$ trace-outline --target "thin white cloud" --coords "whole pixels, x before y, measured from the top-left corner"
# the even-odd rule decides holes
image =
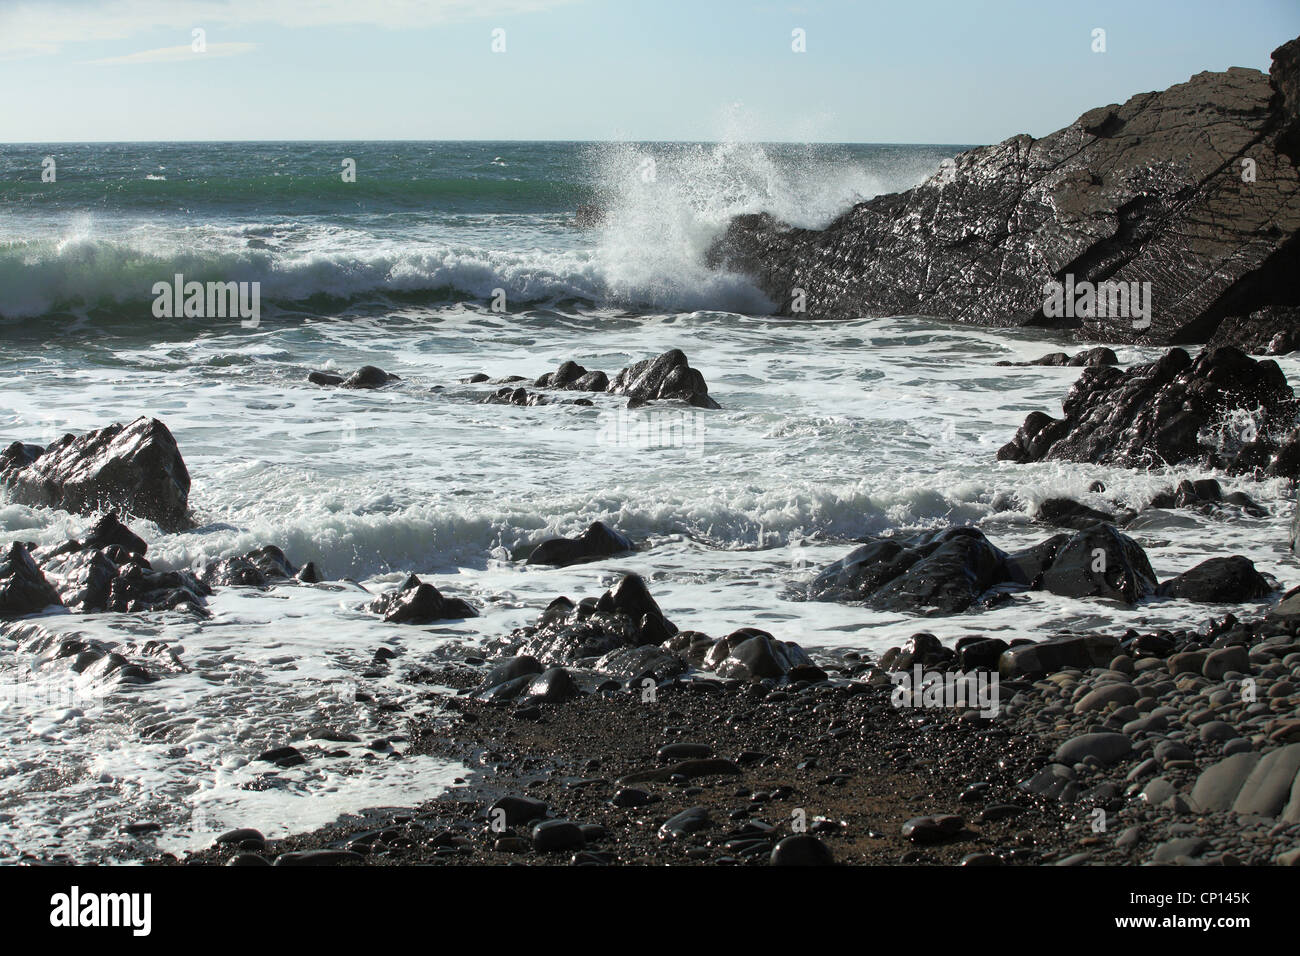
[[[194,51],[191,45],[185,45],[153,49],[125,55],[88,61],[92,65],[104,66],[189,61],[197,62],[206,57],[226,57],[240,55],[251,52],[257,48],[258,44],[246,42],[209,43],[202,54]]]
[[[260,25],[274,25],[292,28],[368,25],[391,29],[419,29],[464,20],[498,18],[547,10],[580,0],[153,0],[151,0],[7,0],[0,5],[0,59],[56,54],[68,44],[124,40],[151,30],[174,29],[188,37],[194,27],[238,28]]]

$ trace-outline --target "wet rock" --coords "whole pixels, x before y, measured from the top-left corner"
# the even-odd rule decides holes
[[[608,377],[601,371],[589,371],[575,362],[566,361],[556,371],[542,376],[535,381],[535,387],[577,391],[604,392],[608,386]]]
[[[1252,561],[1242,556],[1210,558],[1189,570],[1160,584],[1156,593],[1160,596],[1209,603],[1240,603],[1267,597],[1274,589],[1273,585],[1257,571]]]
[[[1132,604],[1156,591],[1156,579],[1144,551],[1133,539],[1117,531],[1109,525],[1097,525],[1089,529],[1078,532],[1063,544],[1042,577],[1042,589],[1066,597],[1100,597]]]
[[[553,667],[531,679],[525,691],[525,696],[536,702],[559,703],[576,698],[580,693],[579,689],[568,671],[561,667]]]
[[[367,365],[358,369],[341,382],[339,386],[346,389],[376,389],[400,380],[399,376],[387,372],[377,367]]]
[[[680,839],[691,834],[707,829],[712,823],[708,809],[704,807],[696,806],[683,811],[671,817],[659,827],[659,839],[664,840]]]
[[[1061,498],[1043,500],[1034,516],[1036,520],[1058,527],[1086,530],[1098,524],[1114,524],[1116,519],[1115,515],[1091,508],[1071,499]]]
[[[632,403],[642,403],[659,400],[681,401],[699,408],[716,409],[721,407],[708,395],[708,388],[701,373],[690,366],[682,350],[673,349],[654,358],[645,360],[623,369],[609,382],[608,393],[628,396]]]
[[[446,598],[433,585],[420,581],[417,576],[411,574],[401,587],[385,593],[368,605],[369,612],[381,615],[386,622],[420,625],[442,620],[476,617],[478,612],[464,600],[457,598]]]
[[[103,515],[82,538],[82,548],[95,549],[104,549],[114,545],[121,546],[128,554],[145,555],[149,547],[145,541],[120,522],[116,512],[110,511]]]
[[[543,817],[548,813],[548,806],[542,801],[528,797],[514,796],[502,796],[487,808],[488,822],[499,820],[507,827],[515,827]]]
[[[949,814],[915,817],[903,823],[901,831],[903,837],[913,843],[925,845],[942,842],[959,834],[966,825],[960,816]]]
[[[0,618],[7,619],[38,612],[49,606],[61,604],[58,592],[45,577],[23,544],[14,541],[6,548],[0,561]]]
[[[598,672],[632,684],[638,684],[647,679],[657,683],[685,672],[688,664],[683,658],[655,646],[618,648],[603,656],[595,663],[594,668]]]
[[[632,539],[598,521],[593,523],[580,535],[573,538],[554,538],[543,542],[534,549],[527,559],[528,565],[546,565],[562,567],[635,551]]]
[[[71,610],[81,612],[107,610],[112,585],[119,575],[119,567],[101,551],[88,549],[69,554],[65,554],[46,562],[43,569],[49,581],[57,588],[62,603]]]
[[[706,666],[710,666],[720,677],[751,681],[766,678],[780,679],[797,666],[810,666],[812,662],[796,643],[778,641],[769,634],[752,628],[746,628],[722,639],[706,657]]]
[[[977,528],[957,527],[935,533],[876,539],[860,547],[816,576],[807,589],[808,599],[826,601],[860,601],[873,609],[918,612],[955,613],[971,608],[990,587],[1007,579],[1006,555],[991,544]]]
[[[676,633],[676,627],[666,620],[641,578],[628,573],[598,599],[575,605],[566,598],[555,600],[539,618],[537,624],[520,630],[512,636],[518,653],[530,654],[545,664],[567,662],[589,657],[600,657],[622,648],[662,643]]]
[[[1022,463],[1043,460],[1068,460],[1136,467],[1164,466],[1186,462],[1219,463],[1235,472],[1267,467],[1280,449],[1270,437],[1296,419],[1297,399],[1277,364],[1269,360],[1255,361],[1231,346],[1201,352],[1194,361],[1183,349],[1173,349],[1157,361],[1123,371],[1110,367],[1085,369],[1062,405],[1066,416],[1058,421],[1038,412],[1032,413],[1013,439],[998,452],[998,458]],[[1227,421],[1234,410],[1256,414],[1259,438],[1246,444]],[[1298,473],[1285,463],[1272,473],[1294,476]]]
[[[1054,759],[1059,763],[1069,766],[1079,762],[1088,757],[1093,757],[1106,765],[1112,764],[1132,753],[1132,742],[1125,734],[1100,732],[1084,734],[1070,739],[1059,746]]]
[[[834,856],[830,849],[818,838],[805,834],[789,836],[782,840],[773,848],[770,858],[770,864],[774,866],[827,866],[834,865]]]
[[[577,824],[564,820],[548,820],[534,826],[532,834],[534,848],[539,852],[556,852],[575,849],[582,849],[587,844],[582,830]]]
[[[158,419],[140,418],[127,425],[113,424],[77,437],[65,435],[33,458],[33,447],[15,443],[0,453],[0,482],[8,487],[12,499],[23,504],[58,508],[77,513],[90,513],[110,509],[154,522],[166,530],[175,531],[190,527],[188,499],[190,477],[171,431]]]
[[[1035,676],[1056,672],[1066,667],[1091,667],[1105,665],[1119,650],[1119,638],[1098,633],[1056,638],[1031,644],[1018,645],[1007,650],[999,661],[999,675],[1005,679]]]

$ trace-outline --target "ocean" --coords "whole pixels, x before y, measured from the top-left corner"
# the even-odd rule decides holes
[[[912,315],[828,323],[772,318],[773,304],[743,276],[708,268],[705,252],[734,214],[763,211],[800,227],[821,228],[857,201],[919,183],[962,146],[492,143],[29,144],[0,147],[0,439],[40,443],[145,414],[162,419],[175,434],[192,476],[196,530],[169,534],[137,520],[155,568],[187,568],[269,543],[322,568],[325,586],[218,590],[203,621],[183,613],[47,615],[0,632],[0,863],[31,856],[123,861],[204,846],[226,828],[255,825],[270,837],[309,829],[371,806],[405,806],[435,796],[468,768],[402,753],[407,723],[433,707],[414,671],[471,652],[534,618],[556,595],[596,596],[624,570],[638,571],[676,625],[717,636],[752,625],[818,653],[880,651],[923,629],[949,642],[970,634],[1037,637],[1080,626],[1109,630],[1201,621],[1214,609],[1171,600],[1121,608],[1032,592],[997,610],[926,619],[798,600],[800,585],[867,535],[972,523],[1007,550],[1048,536],[1030,517],[1044,498],[1066,495],[1097,507],[1140,506],[1198,468],[1142,472],[1091,465],[998,463],[994,456],[1031,410],[1058,411],[1078,369],[995,365],[1077,348],[1040,330],[985,330]],[[722,407],[648,430],[612,396],[594,395],[594,406],[482,404],[487,388],[461,382],[472,374],[540,376],[568,360],[609,373],[672,348],[683,349]],[[1300,578],[1286,543],[1290,501],[1284,481],[1246,482],[1218,474],[1225,491],[1244,490],[1270,510],[1262,519],[1155,511],[1132,530],[1162,580],[1216,554],[1244,554],[1288,587]],[[103,686],[28,651],[31,626],[131,649],[162,641],[182,662],[148,685]],[[180,274],[188,280],[260,282],[260,320],[155,318],[153,286]],[[424,628],[382,624],[359,605],[412,572],[482,608],[481,617]],[[600,519],[640,542],[636,555],[557,570],[524,566],[530,545]],[[0,540],[55,544],[85,531],[89,518],[0,500]],[[327,725],[359,737],[344,756],[277,771],[254,757]],[[308,384],[312,370],[349,371],[370,363],[402,377],[385,391],[335,390]],[[1148,360],[1160,350],[1115,346],[1122,364]],[[372,666],[378,647],[398,652],[392,668]],[[579,208],[600,210],[588,226],[574,222]],[[1277,360],[1295,382],[1300,358]]]

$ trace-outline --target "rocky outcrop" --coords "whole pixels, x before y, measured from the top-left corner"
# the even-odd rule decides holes
[[[998,459],[1019,462],[1065,460],[1138,467],[1197,462],[1238,472],[1264,471],[1270,474],[1293,476],[1300,474],[1300,442],[1293,433],[1299,404],[1278,365],[1270,360],[1253,360],[1233,347],[1205,350],[1194,360],[1182,349],[1172,349],[1156,362],[1123,370],[1108,366],[1085,369],[1063,403],[1064,418],[1058,420],[1040,412],[1031,413],[1013,439],[998,452]]]
[[[1249,68],[1199,74],[1164,91],[1138,94],[1121,105],[1100,106],[1040,140],[1024,134],[961,154],[929,180],[910,190],[859,203],[823,230],[791,229],[764,214],[737,217],[711,251],[710,263],[749,274],[786,315],[819,319],[920,314],[989,326],[1040,326],[1068,330],[1079,339],[1168,344],[1206,341],[1228,318],[1299,305],[1300,174],[1297,170],[1297,40],[1275,51],[1271,76]],[[1121,316],[1085,306],[1100,282],[1145,294],[1149,313],[1131,307]],[[1062,294],[1062,310],[1051,307],[1055,292]]]
[[[609,384],[608,391],[613,394],[628,395],[630,408],[657,400],[681,401],[693,406],[708,409],[717,409],[721,406],[708,395],[708,387],[701,373],[692,367],[681,350],[673,349],[658,356],[635,364],[620,371]]]
[[[611,379],[601,370],[589,370],[572,360],[562,363],[555,371],[544,374],[531,381],[531,387],[537,389],[599,393],[628,396],[628,408],[634,408],[656,401],[675,401],[706,409],[717,409],[721,406],[708,395],[708,387],[701,373],[690,366],[685,354],[680,349],[674,349],[653,358],[642,361],[621,370]],[[552,404],[553,400],[543,394],[528,390],[529,380],[521,376],[492,379],[483,372],[461,379],[463,384],[489,384],[501,386],[483,399],[483,403],[528,406]],[[566,399],[562,404],[593,405],[589,398]]]
[[[14,442],[0,454],[0,479],[14,500],[24,504],[57,508],[77,513],[116,510],[154,522],[166,530],[179,530],[190,526],[188,503],[190,477],[173,436],[162,421],[142,417],[127,425],[115,424],[75,437],[69,433],[46,448]]]

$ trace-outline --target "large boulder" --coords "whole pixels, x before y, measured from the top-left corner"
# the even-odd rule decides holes
[[[113,424],[77,437],[67,434],[36,455],[36,447],[15,442],[0,454],[0,482],[7,486],[14,501],[82,513],[113,509],[155,522],[166,530],[179,530],[189,526],[188,494],[191,480],[174,438],[161,420],[141,417],[127,425]]]
[[[1047,460],[1067,460],[1135,467],[1171,465],[1183,462],[1201,462],[1243,472],[1265,467],[1275,474],[1300,475],[1300,457],[1295,437],[1283,434],[1294,425],[1299,405],[1279,366],[1271,360],[1254,360],[1233,347],[1205,350],[1194,360],[1182,349],[1172,349],[1155,362],[1123,370],[1108,366],[1085,369],[1063,403],[1064,417],[1058,420],[1038,411],[1030,414],[1013,439],[999,450],[997,458],[1020,463]]]
[[[1075,534],[1062,544],[1040,580],[1042,589],[1055,594],[1076,598],[1098,597],[1133,604],[1156,591],[1156,577],[1142,548],[1132,539],[1106,524],[1100,524]]]
[[[922,314],[989,326],[1046,326],[1068,330],[1080,339],[1167,344],[1206,341],[1227,317],[1248,314],[1270,305],[1298,305],[1294,280],[1300,212],[1300,178],[1296,166],[1296,40],[1275,51],[1272,77],[1250,68],[1198,74],[1185,83],[1091,110],[1064,128],[1037,140],[1024,134],[961,154],[924,183],[903,193],[882,195],[856,205],[823,230],[792,229],[764,214],[737,217],[710,252],[710,263],[748,273],[786,315],[820,319]],[[1149,315],[1102,318],[1046,308],[1050,288],[1099,282],[1150,284]]]

